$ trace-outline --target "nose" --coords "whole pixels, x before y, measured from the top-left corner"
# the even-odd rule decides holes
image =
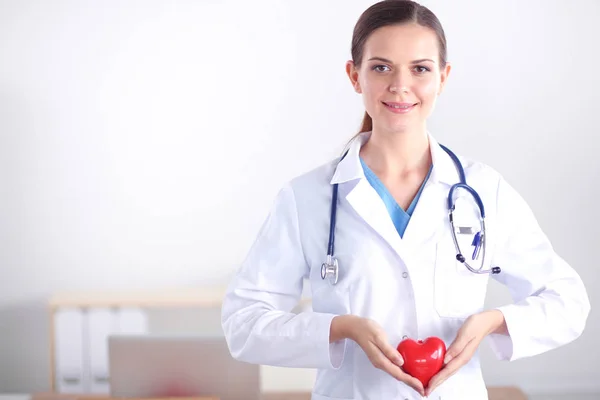
[[[397,93],[401,92],[404,93],[408,93],[412,84],[412,76],[409,72],[398,69],[391,77],[390,88],[390,92]]]

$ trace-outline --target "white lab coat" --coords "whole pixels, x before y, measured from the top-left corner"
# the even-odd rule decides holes
[[[338,165],[336,160],[292,180],[280,191],[268,216],[239,271],[229,286],[222,308],[222,325],[232,356],[239,360],[266,365],[318,369],[312,400],[341,399],[367,400],[422,399],[414,390],[373,366],[361,348],[350,339],[329,344],[330,324],[335,315],[354,314],[375,320],[382,326],[394,346],[406,337],[422,339],[437,335],[449,346],[466,318],[483,309],[489,275],[475,275],[458,262],[449,226],[446,202],[449,188],[459,180],[453,161],[430,134],[433,169],[403,237],[399,236],[380,197],[365,178],[359,159],[359,149],[369,136],[367,132],[353,142],[346,157]],[[510,336],[491,335],[489,339],[494,353],[502,360],[514,360],[542,353],[573,341],[582,333],[590,310],[589,300],[580,277],[553,249],[525,201],[498,173],[486,165],[461,158],[468,183],[479,192],[486,209],[487,250],[485,268],[500,266],[503,272],[492,277],[508,287],[515,303],[498,308],[504,313]],[[439,387],[429,399],[488,399],[477,352],[469,363]],[[339,282],[334,287],[321,279],[320,272],[327,253],[332,184],[339,183],[335,255],[339,261]],[[458,189],[455,218],[456,226],[479,226],[478,210],[466,191]],[[300,298],[305,278],[311,285],[312,311],[292,312]],[[467,258],[471,255],[471,235],[459,235],[458,239]]]

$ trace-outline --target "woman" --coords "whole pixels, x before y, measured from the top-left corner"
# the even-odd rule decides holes
[[[454,160],[426,129],[426,122],[447,81],[451,68],[446,59],[446,38],[438,19],[426,8],[410,1],[392,0],[379,2],[365,11],[356,25],[352,42],[352,60],[347,63],[347,73],[355,91],[363,96],[366,112],[362,128],[342,158],[293,179],[280,191],[269,215],[242,266],[230,286],[223,303],[222,324],[232,355],[242,361],[271,365],[319,369],[312,399],[416,399],[425,395],[437,399],[487,399],[487,391],[481,374],[477,348],[486,336],[500,359],[513,360],[546,352],[575,340],[583,331],[590,308],[584,285],[576,272],[556,254],[525,201],[496,171],[481,163],[461,158]],[[425,386],[402,370],[403,360],[395,346],[405,338],[422,339],[433,336],[443,339],[448,349],[443,368]],[[454,226],[448,220],[447,196],[452,185],[460,181],[459,165],[485,206],[485,232],[480,229],[480,210],[469,190],[453,190],[455,203]],[[515,303],[489,310],[483,309],[489,275],[509,288]],[[323,280],[322,265],[328,252],[332,187],[337,186],[334,256],[339,264],[336,284],[334,267]],[[310,282],[313,311],[292,313],[300,298],[305,277]],[[498,266],[501,273],[474,273],[458,260],[452,231],[470,266],[488,271]],[[482,231],[484,239],[478,259],[471,260],[473,234]]]

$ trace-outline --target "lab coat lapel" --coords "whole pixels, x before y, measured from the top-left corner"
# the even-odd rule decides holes
[[[401,256],[402,249],[403,245],[399,235],[390,217],[387,209],[380,196],[372,187],[367,179],[361,179],[345,198],[348,202],[362,219],[372,228]]]
[[[344,196],[345,199],[356,212],[361,219],[365,222],[391,246],[397,253],[401,252],[402,242],[398,233],[381,198],[365,177],[361,163],[359,154],[361,146],[367,141],[370,136],[370,132],[364,132],[356,138],[349,146],[347,154],[339,163],[331,180],[331,184],[340,184],[340,197]]]
[[[399,235],[382,200],[365,177],[360,163],[359,154],[360,148],[369,138],[370,132],[362,134],[353,141],[346,155],[339,163],[330,184],[341,184],[355,182],[355,186],[347,194],[346,199],[360,217],[380,235],[399,255],[405,262],[411,251],[418,251],[418,247],[423,243],[433,238],[446,227],[447,211],[447,197],[451,184],[458,181],[458,175],[451,159],[430,134],[429,136],[433,165],[433,169],[429,179],[426,184],[402,239]]]
[[[411,249],[416,249],[422,244],[437,236],[446,226],[445,222],[448,214],[446,204],[448,189],[446,185],[439,183],[427,183],[421,195],[410,219],[403,236],[404,246]]]
[[[442,149],[437,141],[430,135],[428,135],[433,166],[432,172],[419,199],[408,225],[403,238],[404,244],[407,248],[415,249],[427,241],[437,237],[438,234],[443,233],[443,229],[449,229],[447,201],[450,189],[453,184],[460,181],[460,177],[457,171],[456,166],[449,155]]]

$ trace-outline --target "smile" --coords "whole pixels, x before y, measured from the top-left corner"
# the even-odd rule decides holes
[[[404,114],[409,112],[419,103],[396,103],[392,102],[386,103],[387,102],[382,102],[386,107],[386,108],[395,113]]]

